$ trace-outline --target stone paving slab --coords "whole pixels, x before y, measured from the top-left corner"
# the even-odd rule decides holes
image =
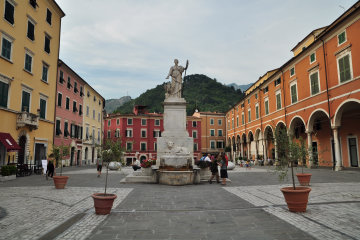
[[[95,192],[103,192],[104,188],[80,187],[70,187],[60,190],[50,187],[21,187],[1,188],[0,202],[1,206],[6,211],[6,215],[0,219],[0,239],[37,239],[39,238],[74,216],[93,207],[93,201],[90,195]],[[132,189],[120,189],[108,188],[109,193],[115,193],[122,197],[117,201],[121,201]]]
[[[233,187],[223,188],[228,191],[256,206],[261,207],[267,212],[287,222],[308,233],[317,239],[360,239],[360,187],[359,183],[315,183],[311,185],[312,191],[310,191],[308,208],[306,213],[292,213],[288,211],[282,194],[280,190],[284,185],[251,186],[247,187]]]

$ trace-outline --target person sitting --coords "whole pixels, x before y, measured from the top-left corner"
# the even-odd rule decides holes
[[[136,171],[139,169],[141,169],[140,162],[138,159],[136,159],[132,166],[133,170]]]

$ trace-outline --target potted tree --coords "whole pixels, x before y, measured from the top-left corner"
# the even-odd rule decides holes
[[[304,165],[306,165],[306,156],[307,156],[309,151],[306,149],[305,144],[303,139],[300,139],[299,156],[301,163],[301,173],[297,173],[296,175],[301,186],[308,186],[310,185],[310,181],[312,174],[308,173],[304,173]]]
[[[116,141],[108,140],[102,145],[101,155],[101,159],[103,163],[106,167],[106,173],[104,193],[96,193],[92,194],[96,214],[101,215],[105,215],[110,214],[114,201],[117,197],[117,195],[112,193],[107,193],[108,171],[109,170],[108,165],[112,161],[120,162],[122,155],[124,151],[121,145],[121,141]]]
[[[63,163],[62,161],[64,157],[69,155],[70,151],[70,147],[62,143],[60,146],[53,146],[52,152],[56,161],[56,165],[59,166],[60,163],[60,175],[58,176],[53,176],[53,179],[55,186],[56,189],[64,189],[67,183],[69,176],[62,176]]]
[[[291,212],[305,212],[307,207],[309,193],[312,189],[308,187],[299,186],[295,186],[294,171],[294,162],[304,158],[304,156],[306,157],[307,152],[303,150],[300,144],[289,139],[286,128],[280,128],[276,130],[275,135],[276,135],[275,139],[277,146],[278,160],[277,158],[278,163],[275,168],[275,170],[278,174],[280,180],[284,180],[287,176],[290,167],[291,173],[292,187],[285,187],[281,189],[288,207]]]

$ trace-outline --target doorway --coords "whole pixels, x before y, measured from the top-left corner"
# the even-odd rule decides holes
[[[21,149],[19,150],[18,155],[18,164],[24,164],[26,159],[25,158],[25,157],[26,142],[27,142],[26,136],[21,136],[19,140],[19,145]]]
[[[75,147],[71,147],[70,162],[70,166],[73,166],[74,161]]]
[[[35,166],[40,167],[42,166],[41,160],[45,160],[46,158],[46,149],[45,144],[37,143],[35,143],[35,155],[34,162],[35,160],[34,164]]]
[[[354,137],[349,137],[348,140],[349,155],[351,167],[357,167],[359,166],[358,159],[357,139]]]
[[[318,147],[317,142],[312,142],[312,155],[314,167],[315,166],[319,165],[318,164]]]
[[[81,156],[80,158],[81,150],[77,150],[77,162],[76,162],[78,167],[79,165],[80,167],[80,164]]]

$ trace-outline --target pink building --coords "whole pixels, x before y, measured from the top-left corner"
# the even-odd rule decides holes
[[[133,114],[108,114],[104,119],[104,141],[111,139],[114,141],[121,140],[122,146],[127,150],[124,159],[127,165],[132,164],[135,159],[143,160],[148,159],[156,159],[157,155],[157,137],[160,137],[163,130],[163,114],[148,113],[145,108],[145,106],[135,106]],[[187,129],[189,133],[189,136],[193,136],[194,140],[194,158],[199,158],[201,147],[201,119],[194,117],[187,117]]]
[[[54,143],[57,147],[62,144],[67,145],[71,147],[71,154],[66,160],[66,165],[81,165],[81,157],[83,121],[83,107],[84,85],[87,83],[60,59],[58,62],[58,68],[56,108],[56,119],[54,139]]]

